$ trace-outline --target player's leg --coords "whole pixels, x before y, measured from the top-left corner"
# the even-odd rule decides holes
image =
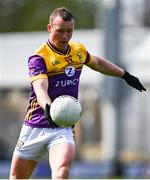
[[[23,126],[20,133],[19,139],[15,148],[13,155],[11,168],[10,173],[10,179],[26,179],[30,177],[40,157],[44,154],[46,150],[45,145],[45,137],[43,132],[43,128],[33,128],[29,126],[25,125],[23,125]]]
[[[63,143],[55,145],[51,149],[50,147],[49,154],[49,160],[52,172],[52,179],[65,179],[69,178],[69,172],[72,160],[73,160],[74,156],[75,148],[73,144]]]
[[[52,130],[51,131],[51,137],[54,137],[48,142],[50,142],[47,146],[47,147],[49,150],[49,162],[51,167],[52,173],[52,179],[67,179],[69,176],[69,171],[73,158],[74,158],[75,148],[74,136],[71,128],[57,128]]]
[[[14,155],[12,159],[12,162],[11,166],[9,179],[28,179],[31,175],[37,163],[36,161],[31,160],[23,159],[18,156]]]

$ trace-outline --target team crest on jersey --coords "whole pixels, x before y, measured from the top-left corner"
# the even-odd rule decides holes
[[[68,66],[67,68],[66,66],[65,73],[68,77],[72,77],[75,73],[75,67],[71,66]]]
[[[25,143],[20,140],[18,140],[16,147],[17,149],[21,149],[24,144]]]
[[[72,64],[73,63],[72,56],[73,55],[68,55],[70,56],[64,57],[65,61],[69,62],[68,63],[68,64]]]
[[[81,63],[82,61],[83,63],[83,59],[82,54],[81,52],[78,52],[77,55]]]

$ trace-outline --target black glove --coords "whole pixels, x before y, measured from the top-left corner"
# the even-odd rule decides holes
[[[126,71],[125,71],[124,75],[122,77],[129,85],[142,92],[142,90],[145,91],[146,91],[146,90],[141,83],[138,78],[130,74]]]
[[[48,104],[46,104],[44,113],[45,119],[49,121],[49,122],[52,127],[52,128],[56,128],[59,127],[56,123],[55,124],[50,115],[50,105]]]

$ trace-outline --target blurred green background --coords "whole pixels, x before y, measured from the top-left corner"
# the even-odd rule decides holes
[[[58,7],[65,6],[71,10],[75,16],[76,18],[76,27],[77,29],[81,28],[83,29],[90,28],[94,28],[95,26],[95,18],[96,14],[99,10],[99,5],[97,7],[97,2],[94,0],[93,1],[87,0],[75,0],[77,1],[71,0],[1,0],[0,3],[0,31],[3,32],[27,31],[41,31],[45,30],[47,22],[48,22],[48,16],[52,10],[53,10]],[[98,3],[101,4],[101,1]],[[87,20],[88,18],[88,22],[87,24]]]

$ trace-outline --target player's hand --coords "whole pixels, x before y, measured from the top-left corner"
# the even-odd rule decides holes
[[[45,119],[49,121],[49,122],[52,127],[53,128],[57,128],[58,126],[57,124],[56,126],[56,122],[55,124],[50,115],[50,105],[48,104],[46,104],[44,113]]]
[[[124,75],[122,77],[129,85],[142,92],[142,91],[146,91],[146,90],[141,83],[138,78],[130,74],[126,71],[125,71]]]

